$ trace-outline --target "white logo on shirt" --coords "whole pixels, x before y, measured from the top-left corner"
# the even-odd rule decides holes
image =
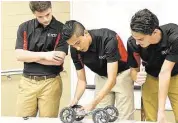
[[[48,33],[47,36],[50,37],[57,37],[57,34]]]
[[[170,47],[170,49],[167,49],[160,52],[162,53],[160,54],[165,55],[169,53],[172,47]]]
[[[106,55],[102,56],[99,56],[99,59],[105,59],[106,57]]]

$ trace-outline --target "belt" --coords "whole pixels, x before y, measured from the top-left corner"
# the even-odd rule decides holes
[[[32,79],[37,81],[44,80],[51,78],[54,78],[58,75],[54,74],[45,76],[41,76],[31,75],[24,74],[22,75],[26,78]]]

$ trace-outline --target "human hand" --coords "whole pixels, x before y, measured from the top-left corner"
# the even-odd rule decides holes
[[[140,72],[137,73],[137,78],[135,82],[141,86],[142,86],[143,83],[145,83],[147,75],[146,71],[145,73],[145,68],[141,63],[140,68]]]
[[[94,108],[95,109],[96,106],[91,103],[85,105],[79,110],[83,110],[87,113],[91,112]]]
[[[165,111],[158,111],[157,122],[160,123],[168,123],[165,116],[166,116],[165,113]]]
[[[57,65],[61,65],[64,61],[64,58],[60,57],[60,52],[54,51],[49,51],[51,52],[47,52],[43,53],[43,58],[48,61],[53,62]]]
[[[71,107],[78,104],[78,99],[74,99],[70,102],[69,106]]]

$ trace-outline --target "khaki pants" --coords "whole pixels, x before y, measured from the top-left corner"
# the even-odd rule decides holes
[[[158,82],[158,78],[156,78],[150,75],[147,75],[147,78],[145,83],[143,84],[142,89],[142,93],[143,103],[146,119],[148,121],[157,121],[158,102],[158,86],[159,88]],[[168,96],[170,100],[172,106],[176,121],[178,123],[178,75],[171,77],[168,93]]]
[[[33,117],[37,115],[38,109],[39,111],[39,116],[42,117],[57,117],[58,115],[60,100],[62,93],[62,81],[60,76],[56,76],[55,78],[51,78],[44,80],[38,81],[26,78],[22,76],[19,86],[19,90],[17,100],[17,105],[16,116],[23,117],[28,116]]]
[[[134,84],[132,80],[131,79],[130,74],[130,70],[125,70],[127,71],[124,71],[117,76],[117,80],[116,84],[113,88],[110,93],[106,95],[102,101],[97,105],[97,108],[103,108],[109,105],[115,105],[119,112],[119,116],[118,119],[121,120],[133,120],[134,118],[133,112],[134,110]],[[102,76],[100,76],[96,74],[95,77],[96,90],[95,91],[95,96],[97,95],[107,81],[107,78]]]

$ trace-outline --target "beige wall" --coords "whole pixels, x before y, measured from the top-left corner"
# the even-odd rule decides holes
[[[1,62],[2,70],[22,69],[23,67],[23,63],[19,62],[15,59],[14,49],[15,49],[16,36],[18,27],[21,23],[30,19],[34,18],[34,17],[29,8],[27,0],[26,2],[13,2],[3,1],[2,4],[2,39],[1,45],[2,43],[1,52]],[[17,94],[18,85],[21,75],[12,75],[10,81],[6,76],[2,76],[1,83],[1,115],[4,116],[14,116],[15,114],[15,106]],[[71,57],[67,56],[64,66],[64,68],[67,73],[61,73],[62,78],[63,82],[63,89],[64,89],[61,101],[61,105],[60,109],[66,106],[66,102],[69,102],[70,98],[70,58]],[[53,14],[57,20],[58,20],[64,23],[65,21],[70,19],[70,2],[66,1],[59,1],[61,2],[56,1],[52,2]]]

